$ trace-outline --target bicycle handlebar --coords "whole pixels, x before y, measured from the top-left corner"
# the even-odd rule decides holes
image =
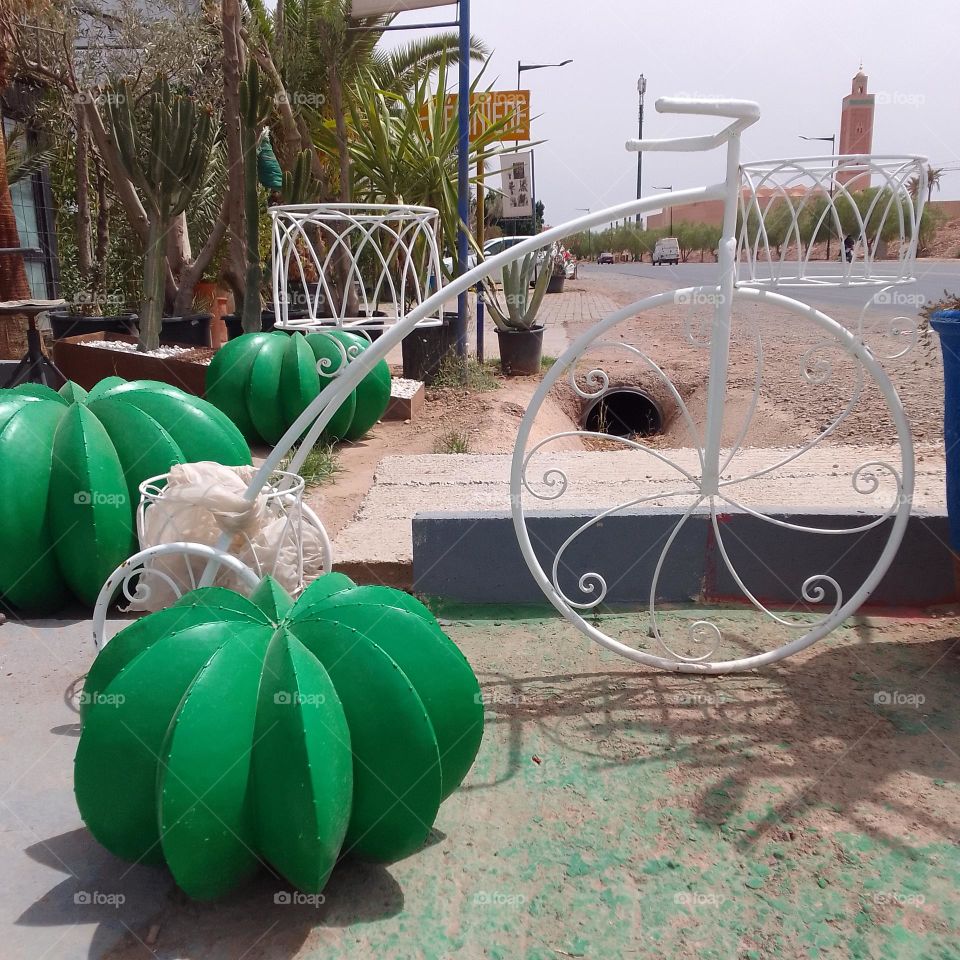
[[[668,139],[632,139],[627,141],[626,148],[630,151],[679,151],[686,152],[711,150],[723,144],[757,121],[760,115],[759,105],[753,101],[718,99],[672,98],[659,98],[655,105],[658,112],[665,113],[728,117],[735,121],[716,134]]]
[[[654,105],[658,113],[684,114],[726,117],[736,119],[748,119],[754,122],[760,118],[760,105],[753,101],[728,99],[664,98],[659,98]]]

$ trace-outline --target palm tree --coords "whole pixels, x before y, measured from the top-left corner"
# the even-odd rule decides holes
[[[923,178],[919,175],[915,175],[908,180],[907,188],[910,195],[916,200],[921,188],[921,180],[926,181],[923,185],[927,192],[927,203],[932,202],[932,193],[935,186],[939,190],[943,173],[945,172],[943,168],[937,168],[927,167],[925,175]]]
[[[313,175],[321,181],[328,180],[321,155],[314,146],[320,128],[332,122],[338,145],[339,198],[346,203],[351,198],[347,119],[351,105],[355,104],[360,84],[404,95],[413,91],[424,75],[432,74],[442,62],[452,64],[459,60],[458,34],[445,32],[415,41],[388,52],[376,49],[384,31],[393,19],[393,15],[349,21],[349,0],[279,0],[273,12],[268,10],[263,0],[250,0],[251,27],[243,32],[245,43],[275,87],[276,128],[275,145],[282,164],[288,169],[299,152],[305,148],[313,153]],[[471,59],[482,60],[489,56],[486,46],[475,38],[471,40]]]

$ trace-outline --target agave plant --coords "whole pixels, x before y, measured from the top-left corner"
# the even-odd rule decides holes
[[[502,298],[493,282],[485,279],[485,300],[496,325],[499,329],[526,331],[536,326],[536,318],[552,274],[551,263],[548,259],[542,263],[535,282],[534,277],[539,259],[543,256],[534,252],[506,265],[502,271]]]

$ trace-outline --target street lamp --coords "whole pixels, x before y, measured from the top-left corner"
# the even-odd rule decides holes
[[[669,209],[670,211],[670,226],[669,228],[671,237],[673,234],[673,207],[671,202]],[[664,190],[673,192],[673,185],[666,186],[654,186],[653,190]]]
[[[836,135],[821,137],[811,137],[800,135],[800,139],[808,141],[814,141],[831,142],[831,158],[835,155],[836,149]],[[832,207],[832,199],[834,195],[835,181],[835,170],[831,174],[831,178],[829,190],[829,194]],[[826,258],[829,263],[831,258],[830,253],[831,232],[828,227]]]
[[[639,97],[638,132],[639,138],[642,140],[643,136],[644,103],[646,87],[646,81],[644,75],[640,74],[637,86]],[[642,181],[642,163],[643,151],[638,151],[637,158],[637,179],[636,196],[639,201],[641,197]],[[636,215],[636,222],[638,226],[641,224],[641,215],[639,211]]]
[[[517,75],[517,90],[520,90],[520,78],[521,72],[526,71],[548,68],[562,67],[574,62],[571,58],[558,63],[548,64],[524,64],[518,60]]]

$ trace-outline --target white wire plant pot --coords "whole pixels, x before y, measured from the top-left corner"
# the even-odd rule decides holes
[[[230,535],[229,544],[220,551],[240,560],[259,579],[269,574],[281,581],[290,592],[297,593],[304,587],[305,555],[312,555],[318,547],[325,567],[329,569],[330,550],[329,541],[318,518],[303,501],[304,479],[296,474],[278,470],[273,473],[246,511],[238,514],[219,509],[215,497],[199,502],[195,499],[177,500],[166,495],[169,473],[150,478],[139,486],[141,497],[136,516],[138,541],[142,550],[187,542],[216,546],[224,534]],[[173,553],[158,556],[144,566],[144,574],[160,576],[178,596],[198,586],[207,567],[207,559]],[[215,573],[213,584],[238,585],[233,571],[225,567]]]
[[[272,221],[272,290],[277,329],[309,331],[330,327],[367,331],[382,331],[397,323],[439,289],[442,282],[441,261],[437,239],[438,210],[430,207],[405,205],[331,204],[276,205],[269,210]],[[439,326],[443,320],[440,309],[420,319],[416,326]]]
[[[827,157],[772,160],[742,164],[738,224],[739,283],[756,286],[794,288],[822,286],[878,286],[912,282],[915,278],[915,265],[924,197],[925,158],[914,156],[836,155]]]

